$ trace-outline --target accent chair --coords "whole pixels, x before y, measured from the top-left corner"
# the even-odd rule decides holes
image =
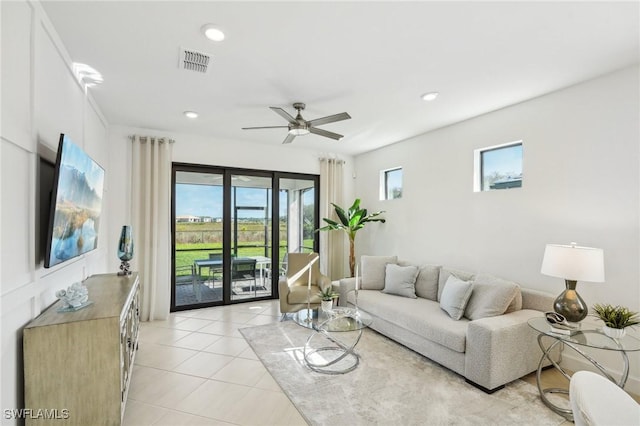
[[[309,263],[318,257],[318,253],[288,253],[288,262],[286,275],[281,277],[279,281],[279,292],[280,310],[284,317],[288,313],[293,313],[308,307],[306,302],[310,301],[310,308],[318,308],[321,303],[321,299],[318,293],[322,290],[331,286],[331,282],[330,278],[320,273],[318,260],[311,267],[311,279],[310,300],[308,287],[309,279],[309,274],[308,270],[299,274]]]

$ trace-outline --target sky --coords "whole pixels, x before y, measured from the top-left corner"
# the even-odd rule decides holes
[[[62,154],[62,163],[70,165],[76,169],[85,173],[86,178],[89,185],[100,197],[103,195],[104,170],[95,162],[79,147],[70,140],[67,135],[64,135],[64,142]]]
[[[522,173],[522,144],[483,152],[483,174],[486,176],[493,174],[494,172],[498,172],[503,175],[518,175]]]
[[[180,184],[176,184],[176,216],[208,216],[216,218],[222,218],[222,213],[223,197],[222,186],[216,185]],[[267,190],[263,188],[247,188],[237,187],[236,192],[238,198],[237,205],[240,206],[263,207],[267,207]],[[263,213],[259,211],[239,211],[238,218],[262,217]],[[281,197],[280,202],[280,212],[286,211],[286,197]],[[268,190],[269,196],[272,191]]]

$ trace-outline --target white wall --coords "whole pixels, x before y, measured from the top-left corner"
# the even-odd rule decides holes
[[[358,235],[358,254],[396,254],[401,258],[418,262],[432,262],[471,270],[488,272],[520,282],[524,286],[559,294],[564,287],[563,280],[541,275],[540,268],[545,244],[577,242],[581,245],[604,248],[606,283],[579,283],[578,290],[589,306],[598,303],[622,304],[636,311],[640,311],[640,243],[639,80],[638,67],[633,67],[513,106],[435,131],[356,157],[356,192],[370,210],[386,210],[387,224],[373,224]],[[479,193],[473,193],[473,153],[475,149],[523,139],[523,188]],[[402,199],[380,201],[378,195],[379,171],[399,165],[403,167],[404,186]],[[640,357],[633,357],[631,370],[635,392],[639,393]],[[615,356],[615,368],[620,371],[619,356]]]
[[[1,405],[3,409],[23,407],[22,370],[22,327],[55,300],[54,292],[92,274],[105,272],[107,252],[105,241],[109,224],[109,208],[104,212],[101,221],[98,249],[75,260],[50,269],[43,269],[43,260],[38,258],[36,240],[40,218],[37,212],[39,187],[37,177],[38,155],[57,150],[59,133],[66,133],[110,174],[107,146],[107,124],[92,100],[75,80],[70,68],[70,59],[38,4],[20,1],[0,2],[2,41],[0,144],[0,193],[1,197],[0,218],[0,254],[1,380]],[[13,423],[3,414],[2,424]],[[109,190],[108,183],[104,190],[107,198]]]

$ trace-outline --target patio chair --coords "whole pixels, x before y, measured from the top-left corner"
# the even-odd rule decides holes
[[[256,259],[246,258],[232,258],[231,270],[232,292],[237,295],[252,290],[257,294],[256,265]],[[239,282],[246,282],[251,280],[253,284],[248,286],[248,290],[244,287],[239,291],[236,284]]]
[[[175,286],[191,285],[197,301],[201,301],[201,289],[199,284],[199,278],[196,273],[196,265],[187,265],[185,266],[179,266],[175,268]]]
[[[221,262],[219,266],[211,266],[209,269],[209,275],[212,282],[212,286],[216,287],[215,286],[215,282],[216,278],[222,279],[223,267],[222,263],[223,261],[223,253],[209,253],[209,260],[217,261]]]

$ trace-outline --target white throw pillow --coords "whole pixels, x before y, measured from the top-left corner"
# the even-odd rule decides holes
[[[453,275],[457,278],[464,281],[472,281],[475,276],[475,274],[471,272],[450,268],[446,267],[442,267],[439,273],[438,282],[439,280],[438,289],[438,296],[437,300],[440,301],[442,292],[447,281],[450,275]]]
[[[393,264],[386,264],[385,283],[382,293],[392,294],[405,297],[413,298],[417,298],[415,288],[416,279],[419,271],[416,266],[401,266]]]
[[[515,282],[509,281],[487,274],[478,274],[473,282],[473,290],[470,298],[465,310],[464,316],[469,319],[472,320],[501,315],[504,313],[520,292],[520,287]]]
[[[452,319],[456,320],[460,320],[464,313],[466,305],[472,293],[472,282],[461,280],[454,275],[450,275],[445,284],[440,299],[440,307],[447,312]]]
[[[385,286],[386,263],[397,264],[397,256],[370,256],[364,255],[360,257],[361,265],[361,284],[360,288],[367,290],[383,290]]]

